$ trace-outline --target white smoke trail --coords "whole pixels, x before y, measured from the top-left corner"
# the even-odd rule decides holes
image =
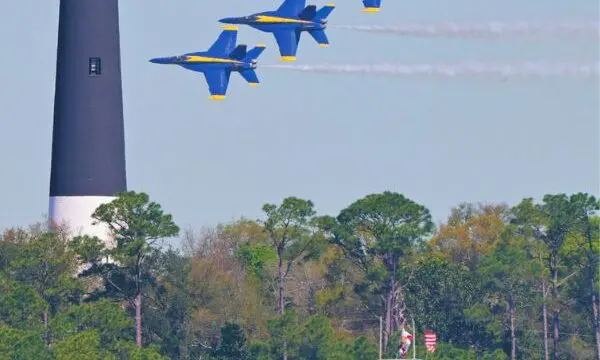
[[[523,39],[545,36],[553,38],[560,37],[570,37],[574,36],[600,38],[600,23],[577,21],[552,23],[548,22],[531,22],[524,22],[509,23],[497,22],[475,23],[459,23],[453,22],[434,24],[405,23],[393,26],[367,25],[333,25],[329,27],[367,32],[426,37],[484,37],[488,38],[517,37]]]
[[[479,77],[483,76],[498,77],[505,79],[522,77],[526,78],[533,77],[538,78],[567,77],[571,76],[587,78],[597,77],[600,73],[600,63],[592,64],[550,64],[525,62],[527,63],[503,64],[475,63],[453,64],[387,64],[353,65],[322,64],[308,65],[285,65],[281,64],[271,65],[265,65],[261,67],[327,74],[348,74],[371,75],[407,76],[446,77]]]

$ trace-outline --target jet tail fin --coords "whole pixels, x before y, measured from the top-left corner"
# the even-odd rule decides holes
[[[255,47],[248,51],[242,61],[249,62],[257,59],[265,49],[266,45],[260,44],[255,46]]]
[[[240,44],[242,45],[238,45],[230,54],[230,58],[237,60],[241,60],[244,59],[247,53],[247,46],[244,44]]]
[[[311,20],[315,18],[317,13],[316,6],[314,5],[309,5],[299,14],[299,18],[303,20]]]
[[[252,86],[256,86],[259,84],[259,80],[256,73],[253,69],[246,69],[242,71],[241,70],[240,74],[248,83],[248,84]]]
[[[317,11],[315,18],[315,21],[322,20],[326,19],[331,13],[334,10],[335,6],[334,4],[330,3],[331,4],[327,4]]]
[[[265,50],[266,46],[262,44],[259,44],[250,50],[249,50],[243,60],[245,62],[252,62],[255,68],[256,60],[262,53]],[[252,86],[258,86],[259,82],[257,75],[253,68],[248,69],[244,69],[240,71],[240,75]]]

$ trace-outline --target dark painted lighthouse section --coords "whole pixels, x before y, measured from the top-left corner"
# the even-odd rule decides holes
[[[55,95],[50,190],[50,197],[61,196],[113,196],[118,192],[126,190],[125,148],[120,57],[120,45],[118,0],[61,0],[60,5]]]

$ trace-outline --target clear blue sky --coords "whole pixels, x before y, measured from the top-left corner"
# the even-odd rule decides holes
[[[128,183],[131,190],[148,192],[183,227],[201,228],[245,216],[252,218],[262,216],[260,209],[264,202],[279,202],[288,195],[312,199],[320,213],[336,215],[340,209],[366,194],[387,190],[398,191],[428,207],[437,221],[445,220],[450,208],[464,201],[507,202],[512,204],[529,195],[538,198],[547,193],[584,191],[599,194],[599,93],[597,80],[566,79],[497,81],[478,79],[430,79],[307,74],[276,69],[257,69],[262,83],[258,88],[249,87],[239,76],[233,75],[225,102],[210,102],[203,75],[147,62],[151,58],[207,49],[221,30],[217,19],[277,8],[279,0],[162,1],[154,0],[121,0],[121,34]],[[0,72],[0,228],[37,222],[47,212],[58,13],[58,0],[5,1],[0,8],[0,42],[3,48]],[[532,60],[597,62],[598,44],[591,41],[562,40],[537,42],[407,38],[329,29],[330,48],[321,48],[305,36],[299,47],[298,63],[338,63],[342,64],[456,62],[475,60],[494,62]],[[598,20],[597,0],[508,0],[495,2],[474,0],[384,0],[384,10],[378,14],[362,14],[360,0],[338,0],[329,24],[371,24],[394,25],[404,21],[508,21],[581,19]],[[268,45],[260,59],[263,64],[279,63],[273,36],[242,27],[238,38],[241,43]]]

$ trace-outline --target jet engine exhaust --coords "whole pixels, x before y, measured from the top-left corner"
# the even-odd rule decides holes
[[[537,63],[529,62],[510,64],[496,64],[471,62],[462,64],[392,64],[346,65],[326,64],[304,65],[263,65],[263,68],[272,68],[304,72],[327,74],[387,75],[398,76],[443,77],[447,78],[466,77],[498,77],[503,79],[516,78],[543,78],[568,77],[597,78],[600,73],[600,63],[593,64],[559,63]]]
[[[596,39],[600,38],[600,26],[598,22],[567,21],[554,23],[546,22],[519,22],[511,23],[497,22],[475,23],[460,23],[452,22],[432,24],[407,23],[391,26],[369,25],[337,25],[331,27],[365,32],[380,33],[404,36],[431,37],[453,37],[476,38],[518,38],[522,39],[546,37],[552,38],[561,37],[588,37]]]

